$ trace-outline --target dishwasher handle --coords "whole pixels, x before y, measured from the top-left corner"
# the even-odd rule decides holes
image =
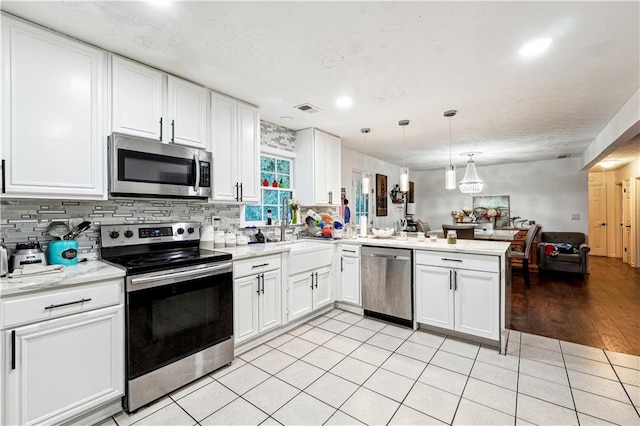
[[[410,257],[404,256],[391,255],[375,253],[371,253],[369,254],[365,254],[362,256],[367,257],[376,257],[390,259],[394,260],[398,260],[411,261]]]

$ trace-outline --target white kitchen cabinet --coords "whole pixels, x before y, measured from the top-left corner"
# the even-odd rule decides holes
[[[419,252],[416,255],[415,281],[416,285],[416,319],[418,323],[440,327],[493,340],[499,340],[499,261],[497,257],[443,252]]]
[[[105,177],[106,127],[105,105],[106,69],[106,52],[8,17],[2,16],[2,82],[3,86],[2,107],[2,170],[5,195],[13,197],[85,199],[104,199],[106,195]]]
[[[170,142],[202,149],[208,149],[207,133],[209,116],[210,90],[206,88],[174,76],[168,75],[168,105],[167,136]]]
[[[339,138],[314,128],[309,128],[297,132],[296,139],[296,164],[295,173],[297,196],[302,205],[339,205],[341,201],[340,185],[341,179],[340,165],[341,161],[341,142]]]
[[[160,71],[120,57],[111,55],[112,73],[112,131],[114,132],[155,139],[163,141],[164,109],[165,111],[164,101],[166,97],[166,74]]]
[[[257,108],[224,95],[213,92],[211,100],[212,150],[214,158],[213,179],[213,193],[212,197],[213,201],[256,203],[260,202],[259,170],[260,122],[259,112]]]
[[[289,275],[287,289],[287,309],[289,322],[302,317],[314,311],[330,305],[335,299],[333,289],[331,284],[332,280],[331,268],[333,248],[330,244],[299,251],[293,250],[289,253]]]
[[[361,306],[361,291],[359,246],[353,245],[346,245],[341,248],[340,269],[340,289],[338,293],[338,300],[342,302],[346,302],[357,306]]]

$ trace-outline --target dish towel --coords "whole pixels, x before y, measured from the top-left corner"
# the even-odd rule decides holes
[[[36,276],[55,274],[62,273],[64,270],[64,265],[43,265],[31,264],[29,265],[24,265],[22,269],[17,269],[8,275],[9,278],[16,278]]]

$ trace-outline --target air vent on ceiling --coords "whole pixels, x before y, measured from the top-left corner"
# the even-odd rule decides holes
[[[560,159],[569,158],[571,157],[571,154],[562,154],[564,155],[560,155],[556,158]]]
[[[298,109],[299,110],[310,114],[314,114],[319,112],[322,110],[321,109],[315,106],[308,103],[305,103],[300,105],[294,106],[294,109]]]

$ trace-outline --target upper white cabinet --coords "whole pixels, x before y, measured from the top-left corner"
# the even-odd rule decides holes
[[[8,196],[19,197],[90,199],[105,199],[105,154],[106,149],[105,114],[105,91],[106,53],[85,44],[63,37],[11,18],[2,16],[2,82],[3,86],[2,107],[2,153],[4,193]]]
[[[341,201],[340,192],[340,184],[341,142],[339,138],[314,128],[309,128],[297,132],[296,143],[297,162],[295,173],[298,198],[303,205],[339,205]]]
[[[254,203],[260,202],[259,171],[260,121],[259,112],[257,108],[221,94],[213,92],[211,100],[212,121],[212,150],[214,158],[213,176],[213,194],[212,199],[216,201]]]
[[[167,136],[170,142],[204,149],[208,148],[207,139],[207,124],[209,115],[208,111],[209,105],[209,95],[210,91],[206,88],[170,75],[168,77],[168,124],[170,132]]]
[[[166,85],[166,75],[158,70],[112,55],[112,131],[137,136],[163,140],[163,116]]]

